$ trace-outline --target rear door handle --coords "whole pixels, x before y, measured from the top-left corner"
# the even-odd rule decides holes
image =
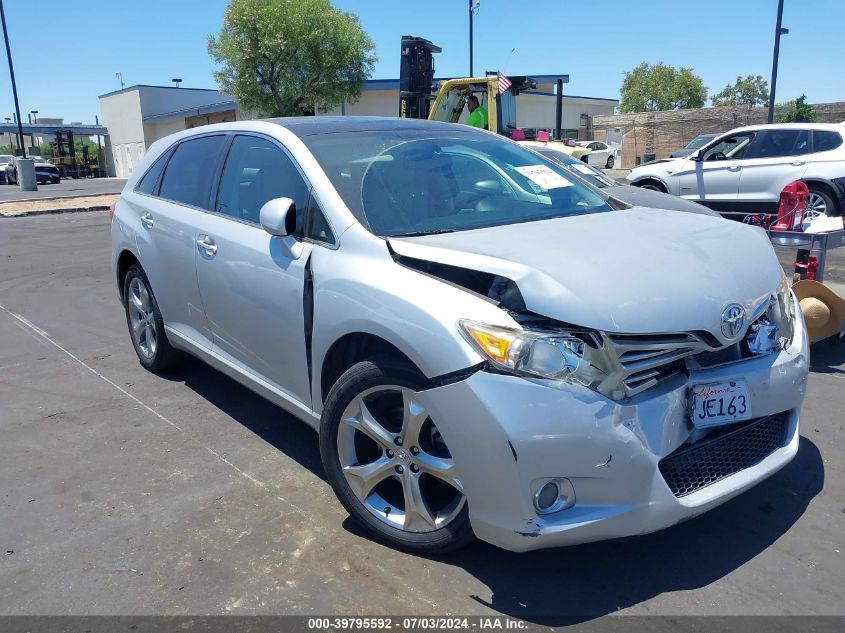
[[[790,163],[794,166],[801,166],[805,164],[805,161],[799,160],[797,160]]]
[[[146,212],[140,216],[140,221],[143,227],[148,230],[152,229],[154,225],[154,221],[153,216],[148,212]]]
[[[737,171],[741,170],[741,166],[739,165],[733,164],[735,165],[730,165],[726,168],[730,171]]]
[[[208,257],[213,257],[216,255],[218,248],[214,240],[210,236],[202,234],[197,238],[196,243],[199,249]]]

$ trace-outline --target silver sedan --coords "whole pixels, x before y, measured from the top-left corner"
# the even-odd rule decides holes
[[[652,532],[711,509],[772,474],[795,456],[808,364],[805,325],[765,234],[752,227],[704,214],[631,207],[573,175],[559,164],[494,134],[452,124],[384,118],[312,117],[207,125],[153,143],[112,210],[113,269],[132,342],[143,367],[163,372],[185,352],[200,358],[318,429],[325,472],[342,505],[378,539],[411,552],[440,553],[461,547],[477,537],[511,550],[526,550]]]

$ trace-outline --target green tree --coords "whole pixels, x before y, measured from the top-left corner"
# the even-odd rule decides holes
[[[712,106],[739,106],[746,105],[750,107],[759,106],[768,106],[769,89],[767,81],[761,76],[754,76],[748,75],[744,78],[738,76],[734,85],[727,84],[724,89],[712,97]]]
[[[813,106],[805,103],[806,97],[803,93],[800,97],[783,105],[791,108],[777,117],[779,122],[814,122],[816,119],[816,113]]]
[[[231,0],[227,7],[222,28],[218,35],[208,37],[208,53],[221,67],[213,74],[221,89],[231,94],[245,107],[269,116],[293,116],[314,113],[316,109],[328,109],[345,101],[354,101],[359,98],[364,81],[371,75],[376,60],[373,42],[362,29],[356,15],[335,9],[328,0]]]
[[[707,97],[707,90],[700,77],[694,74],[691,68],[675,68],[662,62],[652,65],[643,63],[626,73],[621,90],[622,97],[620,107],[621,112],[633,112],[696,108],[703,107]]]

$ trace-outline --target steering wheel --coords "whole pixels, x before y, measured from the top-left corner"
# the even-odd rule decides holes
[[[720,151],[713,154],[711,154],[708,158],[708,160],[727,160],[727,156],[722,152]]]

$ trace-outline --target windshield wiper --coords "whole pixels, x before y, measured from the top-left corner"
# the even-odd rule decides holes
[[[444,229],[440,228],[438,229],[433,229],[421,231],[395,234],[388,237],[410,237],[439,234],[455,232],[455,229]]]

